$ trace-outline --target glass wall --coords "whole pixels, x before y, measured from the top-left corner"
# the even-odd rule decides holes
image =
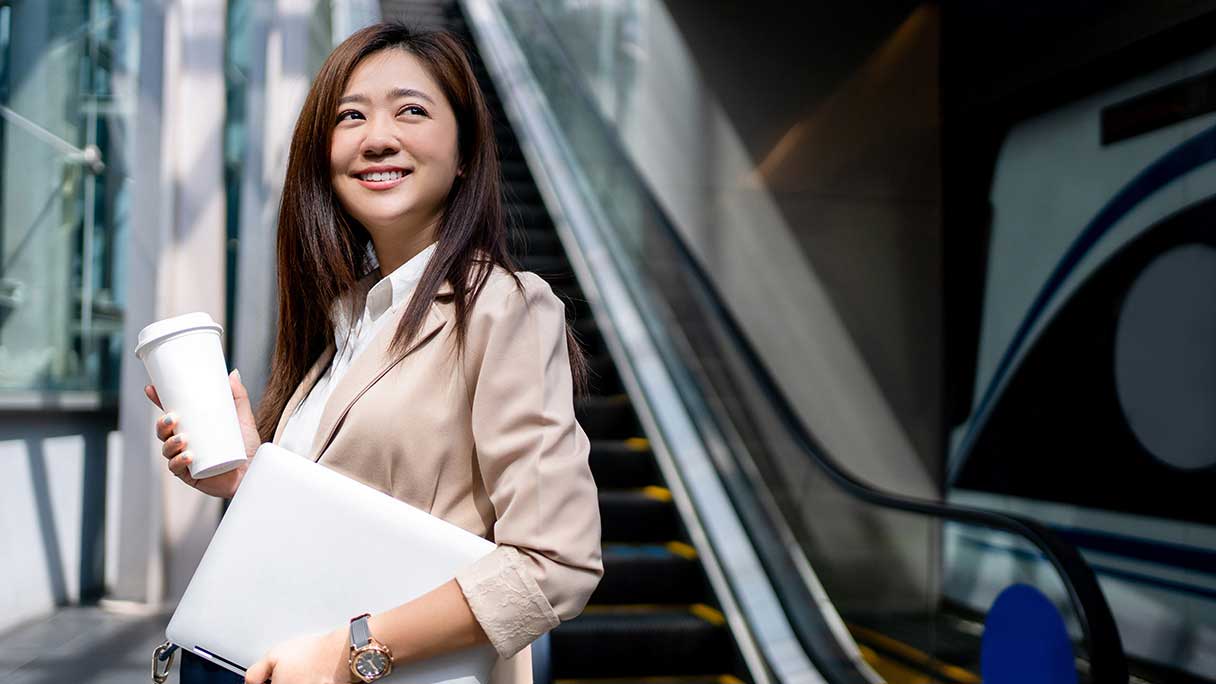
[[[0,390],[88,390],[110,395],[116,391],[120,353],[123,303],[121,258],[130,215],[132,185],[128,167],[138,46],[138,0],[20,0],[0,6],[0,229]]]

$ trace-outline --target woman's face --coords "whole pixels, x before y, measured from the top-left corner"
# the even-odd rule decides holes
[[[330,166],[332,185],[343,207],[369,230],[379,250],[385,240],[429,243],[459,166],[456,117],[436,81],[416,57],[401,49],[389,49],[367,56],[354,70],[333,114],[336,120],[330,151]]]

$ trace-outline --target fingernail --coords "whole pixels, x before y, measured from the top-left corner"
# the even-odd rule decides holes
[[[175,416],[171,413],[165,415],[162,419],[162,423],[167,426],[171,424],[174,420]]]
[[[232,370],[232,375],[239,381],[241,381],[241,376],[239,370],[234,368],[233,372]]]

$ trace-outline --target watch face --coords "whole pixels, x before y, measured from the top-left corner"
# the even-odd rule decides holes
[[[373,651],[365,651],[357,655],[355,661],[355,668],[359,675],[369,678],[381,676],[387,671],[389,664],[388,658],[382,652],[371,650]]]

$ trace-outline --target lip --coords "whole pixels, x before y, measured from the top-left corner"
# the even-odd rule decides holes
[[[402,167],[390,166],[376,166],[359,170],[350,174],[357,182],[366,188],[374,190],[384,190],[397,186],[406,180],[412,174],[413,170]],[[393,171],[399,171],[404,172],[402,176],[396,180],[376,181],[365,180],[359,177],[361,175],[376,172],[390,172]]]

